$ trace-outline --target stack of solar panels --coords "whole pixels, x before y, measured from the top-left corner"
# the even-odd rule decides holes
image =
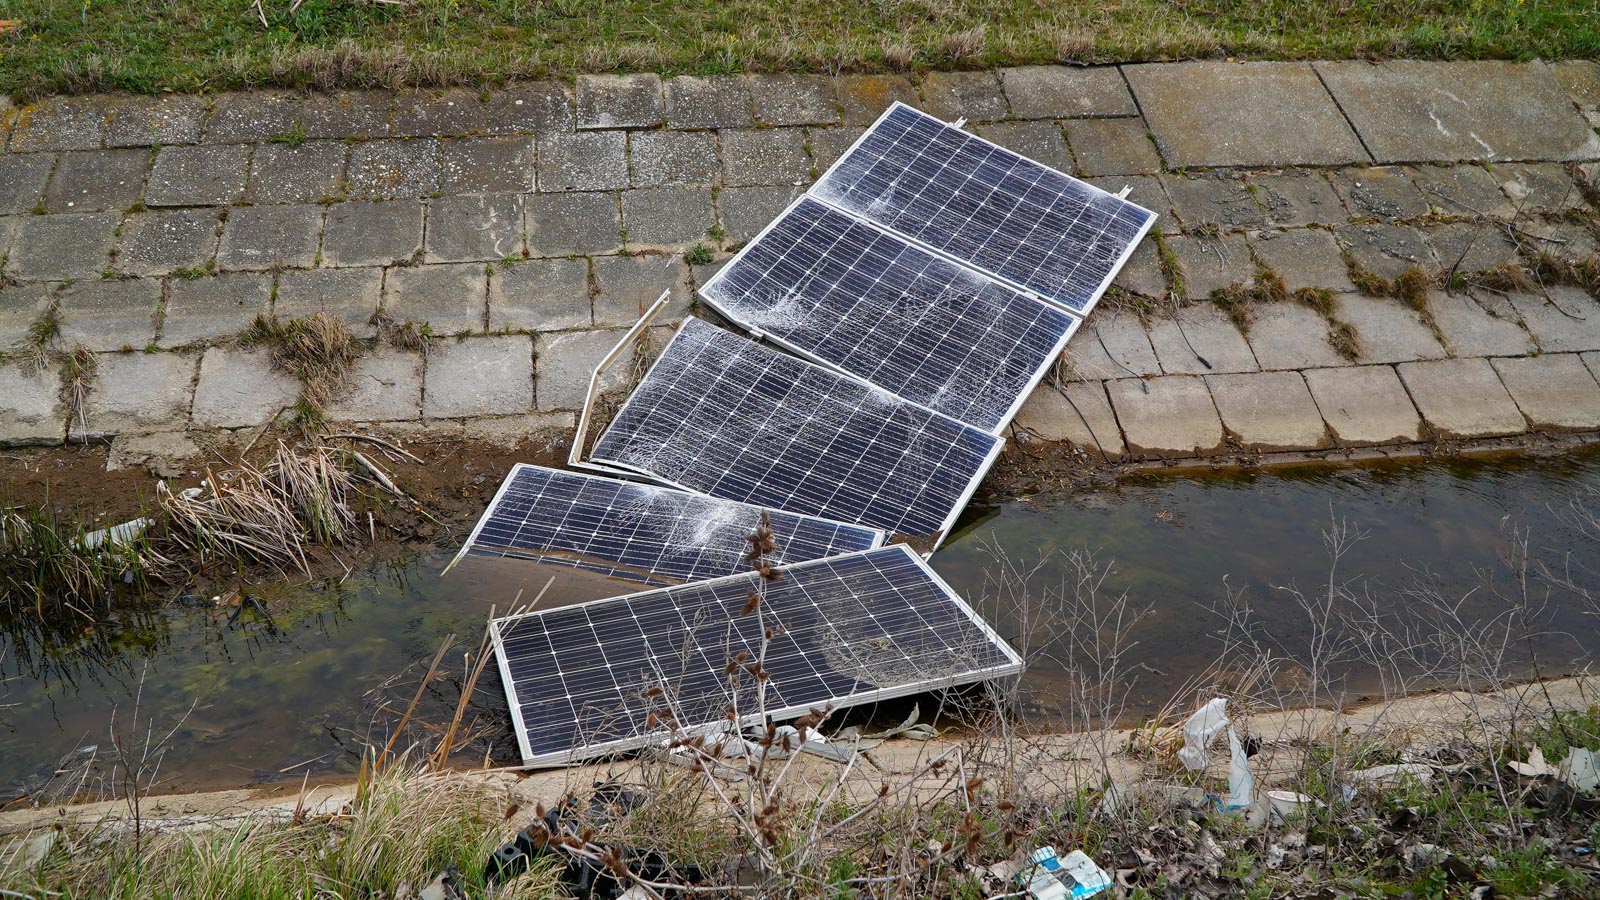
[[[728,720],[784,717],[1014,674],[1023,661],[903,543],[882,546],[890,536],[936,548],[1003,447],[1002,432],[1154,221],[1152,213],[897,103],[814,185],[700,290],[701,297],[750,337],[688,318],[579,466],[654,483],[660,487],[522,465],[513,471],[461,552],[564,564],[659,587],[652,591],[496,620],[490,625],[525,764],[560,763],[647,744],[676,726],[695,732]],[[775,582],[751,571],[745,552],[765,509],[777,546],[763,558],[782,573]],[[764,648],[762,679],[728,676]]]

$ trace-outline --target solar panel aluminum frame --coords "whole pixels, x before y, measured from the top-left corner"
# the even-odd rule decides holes
[[[846,697],[828,698],[812,704],[766,711],[765,718],[776,723],[809,714],[813,708],[832,704],[835,710],[964,685],[989,681],[1019,675],[1025,667],[1024,659],[958,594],[935,573],[925,560],[903,543],[809,562],[837,561],[868,554],[897,551],[905,553],[1000,652],[1011,661],[1007,664],[945,677],[864,692]],[[670,733],[664,728],[626,738],[543,755],[533,754],[503,641],[504,626],[528,617],[542,614],[536,611],[490,620],[490,636],[516,734],[524,768],[541,768],[561,766],[604,755],[635,750],[663,741]],[[724,725],[726,718],[679,729],[688,736],[704,734]],[[700,587],[710,584],[752,579],[755,573],[743,573],[677,587]],[[614,601],[620,598],[607,598],[557,608],[565,610]],[[761,724],[762,714],[754,713],[742,717],[740,726]],[[675,587],[650,590],[639,594],[671,592]],[[807,565],[799,563],[784,567],[785,572]]]
[[[456,555],[446,567],[445,572],[465,558],[482,531],[490,520],[494,511],[513,485],[516,474],[523,469],[542,469],[546,468],[525,463],[516,463],[507,474],[491,501]],[[883,530],[853,523],[846,523],[824,517],[778,511],[788,515],[810,519],[827,524],[869,531],[874,535],[871,549],[879,549],[887,543],[888,536]],[[761,506],[716,498],[697,492],[676,488],[680,492],[696,497],[747,508],[753,511],[763,510]],[[599,481],[609,481],[613,480],[594,474],[557,470],[551,470],[567,476]],[[628,480],[623,483],[653,490],[662,490],[663,488],[636,480]]]
[[[890,231],[906,241],[940,257],[957,262],[1017,291],[1066,310],[1082,320],[1089,315],[1154,225],[1158,214],[1118,196],[1122,202],[1149,214],[1149,218],[1131,241],[1081,310],[1076,310],[1019,283],[898,231]],[[1116,196],[1097,187],[1016,152],[897,100],[892,103],[823,173],[806,193],[814,199],[844,213],[865,221],[864,217],[828,201],[818,191],[841,164],[898,108],[904,108],[918,115],[938,122],[946,127],[959,130],[964,137],[980,142],[1008,155],[1017,157],[1083,184],[1086,188],[1110,196]]]
[[[765,341],[848,378],[871,385],[871,381],[805,350],[780,336],[749,326],[730,310],[720,304],[705,292],[719,281],[786,216],[808,198],[865,226],[904,242],[908,245],[968,271],[1037,302],[1048,304],[1051,308],[1064,311],[1074,321],[1053,349],[1047,363],[1038,369],[1028,383],[1027,387],[1013,402],[1001,419],[993,428],[985,429],[970,423],[961,423],[996,436],[1001,436],[1029,397],[1048,374],[1052,366],[1065,350],[1069,341],[1083,325],[1086,315],[1040,297],[1036,293],[1001,279],[965,261],[938,251],[905,235],[806,193],[797,198],[779,215],[772,220],[703,286],[696,290],[697,297],[725,318],[738,324],[757,340]],[[913,400],[907,401],[947,418],[954,417]]]
[[[927,557],[940,547],[1006,446],[1006,441],[998,435],[985,431],[941,413],[891,394],[896,399],[965,428],[996,439],[983,462],[949,514],[943,521],[930,546],[922,555]],[[640,468],[607,460],[586,460],[575,465],[597,473],[640,479],[702,496],[717,498],[713,495]],[[796,362],[819,369],[837,377],[841,375],[832,368],[818,364],[805,357],[795,357]],[[637,394],[636,389],[619,408],[613,418],[614,422],[632,404]],[[663,350],[663,354],[688,326],[690,319],[685,318]],[[878,391],[882,389],[856,376],[849,376],[849,379]],[[872,528],[877,527],[855,522],[847,523]],[[814,516],[818,518],[831,518],[826,516]],[[643,378],[649,379],[649,371]]]

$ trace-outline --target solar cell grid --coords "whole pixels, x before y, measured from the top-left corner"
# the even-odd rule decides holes
[[[1021,659],[903,544],[784,567],[778,580],[765,583],[761,614],[739,615],[758,576],[745,574],[496,620],[491,627],[525,762],[530,765],[561,763],[639,746],[661,737],[665,729],[645,725],[649,714],[671,715],[689,731],[721,721],[731,703],[746,717],[758,712],[753,679],[744,679],[736,692],[724,673],[727,661],[741,650],[756,656],[762,626],[776,629],[766,654],[767,682],[766,714],[780,721],[826,705],[839,707],[1013,674],[1021,669]]]
[[[993,433],[1001,429],[1060,353],[1077,324],[1076,317],[921,248],[879,228],[809,198],[800,199],[699,291],[703,299],[733,320],[811,358],[868,381],[899,396]]]
[[[812,196],[877,223],[1082,314],[1092,307],[1155,218],[1149,211],[933,118],[897,102],[812,188]]]
[[[695,319],[688,319],[594,445],[590,461],[648,475],[664,482],[725,499],[865,525],[895,535],[941,538],[1003,445],[999,439],[866,384],[781,353]]]
[[[568,566],[654,585],[733,574],[749,567],[742,558],[749,548],[745,538],[759,525],[762,508],[658,487],[520,464],[511,471],[463,547],[460,554],[520,558]],[[767,512],[779,547],[774,557],[781,563],[822,557],[879,546],[884,536],[874,529],[771,509]]]

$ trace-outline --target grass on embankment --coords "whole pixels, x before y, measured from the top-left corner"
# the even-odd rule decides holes
[[[406,0],[400,3],[304,0],[292,15],[290,0],[240,0],[0,0],[0,19],[19,23],[0,39],[0,90],[23,96],[114,89],[148,92],[268,85],[332,87],[473,84],[525,77],[619,70],[712,74],[745,71],[889,71],[1055,62],[1120,62],[1192,57],[1303,58],[1390,57],[1453,58],[1583,57],[1600,53],[1600,21],[1591,0],[1348,0],[1128,0],[1119,4],[1025,0],[689,0]]]

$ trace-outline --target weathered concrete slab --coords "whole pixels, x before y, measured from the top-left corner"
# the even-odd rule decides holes
[[[438,190],[440,168],[439,143],[436,139],[418,138],[410,140],[377,140],[356,144],[351,148],[346,171],[346,194],[356,198],[376,199],[424,197]]]
[[[522,196],[517,194],[478,194],[462,196],[450,196],[430,201],[424,257],[427,262],[489,261],[521,258],[524,254]]]
[[[1295,372],[1264,372],[1266,373],[1206,375],[1205,380],[1224,425],[1246,447],[1259,450],[1305,449],[1326,446],[1329,442],[1327,427],[1301,375]]]
[[[1251,174],[1249,179],[1256,200],[1271,223],[1284,227],[1293,227],[1321,224],[1341,224],[1347,221],[1348,214],[1332,184],[1320,170],[1287,170],[1274,172]]]
[[[488,119],[478,92],[460,88],[435,91],[414,91],[397,95],[391,123],[391,134],[398,136],[424,136],[468,134],[482,131]]]
[[[736,128],[752,126],[754,122],[748,83],[743,77],[728,75],[707,77],[681,76],[667,80],[665,98],[668,124],[673,128],[688,129]]]
[[[832,77],[822,75],[779,74],[751,75],[749,82],[756,120],[763,124],[777,126],[838,124],[841,120]]]
[[[623,336],[624,330],[607,331],[603,330],[555,335],[541,338],[538,349],[538,408],[543,411],[562,409],[571,410],[581,409],[595,367]],[[631,367],[634,351],[629,347],[600,379],[600,390],[605,391],[622,386]]]
[[[1450,166],[1423,165],[1405,167],[1433,213],[1443,216],[1488,216],[1501,219],[1509,219],[1516,215],[1516,208],[1500,189],[1497,180],[1484,167],[1477,165],[1454,165]]]
[[[105,133],[105,142],[107,147],[137,147],[146,148],[156,145],[198,144],[202,134],[205,109],[201,96],[170,94],[150,97],[121,97],[112,107]]]
[[[1514,209],[1521,210],[1523,214],[1556,213],[1589,207],[1576,181],[1563,165],[1551,163],[1496,165],[1492,173],[1500,188],[1508,197]]]
[[[973,122],[996,121],[1008,117],[1007,103],[995,71],[974,71],[970,72],[930,72],[921,79],[920,90],[923,100],[922,108],[932,115],[950,121],[963,117]]]
[[[389,125],[396,98],[390,91],[346,91],[335,93],[314,93],[305,98],[300,111],[300,126],[306,138],[339,140],[380,138],[389,135]]]
[[[1600,62],[1576,59],[1553,62],[1551,66],[1554,75],[1572,98],[1582,107],[1590,108],[1600,105]]]
[[[1397,366],[1400,377],[1424,418],[1433,429],[1447,436],[1468,438],[1507,435],[1525,432],[1529,426],[1488,360],[1482,359],[1462,360],[1441,360],[1407,363]]]
[[[1539,160],[1588,159],[1600,155],[1600,139],[1575,110],[1548,66],[1541,62],[1470,61],[1445,63],[1399,60],[1382,63],[1352,62],[1321,62],[1313,64],[1378,162],[1415,162],[1490,159],[1509,160]]]
[[[619,199],[615,193],[586,193],[528,195],[525,199],[527,243],[531,255],[537,257],[563,257],[574,254],[613,253],[622,247]]]
[[[589,260],[584,258],[531,260],[495,270],[489,277],[489,330],[548,331],[591,327],[592,323]]]
[[[575,122],[570,93],[566,86],[558,82],[515,82],[502,89],[491,91],[485,106],[486,130],[492,133],[522,132],[548,130],[572,130]]]
[[[31,214],[39,203],[56,160],[53,154],[38,153],[34,154],[0,154],[0,213],[19,214]]]
[[[979,135],[1014,152],[1056,169],[1070,173],[1074,170],[1074,160],[1058,124],[1051,121],[1008,121],[983,125],[976,129]],[[1114,174],[1110,172],[1097,172],[1093,174]]]
[[[770,129],[733,129],[720,132],[723,160],[723,185],[730,186],[771,185],[795,185],[810,182],[811,163],[805,149],[803,130],[798,128],[774,128]]]
[[[447,194],[500,193],[530,191],[535,187],[534,138],[527,136],[495,136],[451,139],[443,142],[441,154],[440,191]]]
[[[301,118],[302,98],[290,92],[257,90],[222,93],[213,98],[211,113],[206,119],[204,141],[215,144],[232,144],[263,140],[292,133]]]
[[[52,98],[19,109],[13,124],[10,145],[11,152],[26,152],[92,149],[101,147],[105,129],[112,107],[109,98],[98,96]]]
[[[245,197],[254,204],[312,203],[340,197],[343,191],[347,149],[345,143],[334,141],[308,141],[297,146],[274,143],[259,144],[254,148]]]
[[[1181,236],[1165,238],[1165,242],[1182,275],[1182,297],[1191,300],[1207,299],[1213,291],[1253,279],[1255,267],[1244,235],[1230,233],[1211,238]]]
[[[1164,376],[1150,379],[1125,379],[1107,382],[1108,392],[1130,454],[1139,457],[1178,457],[1210,454],[1222,446],[1224,439],[1222,423],[1203,379],[1192,376]]]
[[[1436,271],[1465,273],[1489,270],[1514,262],[1517,258],[1517,247],[1498,224],[1486,222],[1457,222],[1424,227],[1422,231],[1434,259],[1432,269]]]
[[[52,302],[52,291],[49,285],[41,283],[12,284],[0,289],[0,347],[11,347],[27,338],[33,325],[40,320]]]
[[[114,351],[126,348],[143,349],[154,341],[156,314],[162,298],[161,284],[155,279],[96,279],[77,282],[57,293],[57,301],[61,323],[60,339],[65,347],[82,346],[95,351]]]
[[[815,128],[807,128],[807,143],[815,168],[819,174],[824,171],[840,158],[865,132],[865,128],[849,126]]]
[[[1080,446],[1098,448],[1111,458],[1120,458],[1126,451],[1120,430],[1103,385],[1097,381],[1069,383],[1060,389],[1050,385],[1040,385],[1021,406],[1015,420],[1016,425],[1046,441],[1069,441]]]
[[[283,268],[309,268],[315,264],[319,250],[324,208],[315,204],[236,207],[230,210],[217,252],[217,269],[222,270],[261,270]]]
[[[1256,202],[1247,182],[1241,176],[1225,173],[1209,173],[1192,177],[1172,175],[1163,176],[1161,180],[1178,216],[1189,229],[1208,224],[1230,227],[1255,227],[1265,223],[1265,215]]]
[[[245,350],[229,347],[215,347],[205,351],[200,363],[199,376],[194,393],[191,417],[195,425],[228,428],[251,427],[273,420],[281,413],[294,405],[302,387],[298,380],[272,366],[267,350]]]
[[[340,203],[330,206],[325,220],[321,251],[323,267],[341,267],[388,265],[417,258],[422,249],[424,206],[416,200],[385,201]]]
[[[1251,325],[1248,341],[1260,366],[1266,370],[1283,370],[1342,366],[1345,362],[1329,343],[1329,326],[1322,314],[1296,301],[1253,306],[1251,310]]]
[[[1546,288],[1549,299],[1525,294],[1512,294],[1511,300],[1521,317],[1523,325],[1531,332],[1543,352],[1576,352],[1600,350],[1600,304],[1581,289],[1564,286],[1551,286]]]
[[[726,241],[730,244],[739,244],[751,240],[768,224],[805,191],[801,186],[755,186],[751,187],[725,187],[718,194],[717,202],[720,223],[726,232]]]
[[[534,397],[533,339],[524,335],[503,335],[440,343],[430,350],[424,384],[423,415],[427,418],[459,418],[492,415],[526,413],[532,409]]]
[[[61,384],[59,366],[53,365],[40,372],[20,363],[0,364],[0,447],[57,445],[63,442],[67,411],[60,400]]]
[[[463,433],[466,440],[512,450],[531,446],[545,451],[569,444],[577,416],[570,412],[552,412],[469,420],[464,423]]]
[[[1310,65],[1299,63],[1256,63],[1194,62],[1127,66],[1123,68],[1167,162],[1171,167],[1202,166],[1330,165],[1367,160],[1367,153]]]
[[[1143,120],[1135,118],[1073,120],[1066,123],[1066,133],[1075,158],[1078,172],[1086,176],[1156,174],[1161,171],[1161,159],[1147,132]]]
[[[1296,229],[1282,232],[1268,231],[1258,234],[1254,243],[1255,253],[1262,263],[1282,277],[1288,290],[1292,291],[1305,287],[1344,291],[1354,290],[1340,247],[1331,233],[1320,229]]]
[[[161,322],[159,345],[168,348],[204,341],[235,337],[249,327],[257,317],[269,313],[273,277],[264,273],[230,273],[211,277],[192,279],[176,279],[170,282],[164,315]]]
[[[239,145],[224,146],[183,146],[163,148],[157,155],[144,192],[146,205],[154,207],[177,206],[219,205],[238,201],[243,193],[251,147]]]
[[[1419,441],[1423,435],[1421,418],[1394,369],[1388,366],[1358,366],[1308,370],[1303,373],[1318,408],[1340,446],[1356,446]]]
[[[1073,380],[1120,378],[1135,376],[1157,375],[1161,373],[1159,361],[1144,329],[1136,316],[1130,313],[1106,309],[1095,312],[1069,341],[1066,352],[1067,368]]]
[[[1492,364],[1502,383],[1526,418],[1536,427],[1575,430],[1600,429],[1600,385],[1578,355],[1554,353],[1531,357],[1494,359]]]
[[[106,464],[107,472],[128,468],[141,468],[161,477],[176,477],[192,471],[189,461],[201,454],[201,449],[186,431],[170,430],[147,433],[124,433],[117,436],[111,445]]]
[[[182,428],[187,425],[198,361],[197,357],[188,354],[131,352],[99,354],[93,389],[88,393],[81,422],[76,416],[68,424],[70,434],[75,437],[112,435],[128,431],[139,432]]]
[[[279,274],[273,306],[273,315],[280,320],[309,317],[318,313],[325,313],[342,321],[356,337],[372,337],[378,332],[371,319],[380,305],[383,271],[375,268],[341,268],[300,271],[285,271]]]
[[[679,319],[687,312],[689,297],[687,268],[678,257],[631,255],[633,256],[598,257],[593,260],[594,293],[593,297],[594,325],[599,326],[632,326],[664,291],[671,290],[669,303],[653,322],[659,325]]]
[[[1430,293],[1427,303],[1433,321],[1452,355],[1458,357],[1501,356],[1523,356],[1537,351],[1531,335],[1517,323],[1518,313],[1508,302],[1498,297],[1477,297],[1464,291],[1451,294],[1435,291]]]
[[[1153,239],[1145,239],[1138,244],[1112,283],[1117,287],[1149,298],[1163,298],[1167,295],[1169,283],[1161,262],[1159,249]]]
[[[1020,119],[1048,119],[1111,116],[1138,116],[1138,110],[1120,72],[1114,67],[1029,66],[1000,70],[1000,80],[1014,116]]]
[[[1435,266],[1435,259],[1420,231],[1409,226],[1380,224],[1352,224],[1336,228],[1333,233],[1342,247],[1347,250],[1360,268],[1392,280],[1410,267],[1432,272]]]
[[[421,415],[423,380],[423,359],[420,354],[400,351],[390,347],[381,347],[356,361],[347,390],[332,401],[324,412],[330,420],[379,422],[413,420]]]
[[[25,279],[85,278],[98,275],[106,269],[119,218],[117,213],[81,213],[18,218],[6,266],[7,270]]]
[[[593,191],[621,189],[628,186],[628,169],[625,131],[615,130],[576,133],[544,132],[539,134],[537,144],[538,166],[538,184],[541,191]]]
[[[875,122],[887,108],[897,101],[914,106],[919,105],[918,94],[908,78],[897,75],[841,75],[837,81],[837,91],[844,125],[867,126]]]
[[[385,275],[383,310],[397,322],[429,323],[434,334],[439,336],[482,332],[485,327],[487,299],[487,276],[482,263],[449,264],[391,268]]]
[[[1427,215],[1430,211],[1430,205],[1421,193],[1407,169],[1395,166],[1346,168],[1335,171],[1332,176],[1333,184],[1353,216],[1383,220],[1407,219]]]
[[[152,209],[130,216],[123,224],[115,265],[119,271],[136,275],[164,275],[184,270],[194,274],[203,271],[216,254],[221,223],[219,211],[213,208]]]
[[[649,131],[631,133],[629,159],[633,187],[693,185],[711,185],[716,181],[720,166],[716,135],[710,132],[688,131]]]
[[[622,194],[622,223],[626,233],[626,243],[631,248],[655,248],[672,250],[705,238],[707,230],[715,224],[715,211],[712,191],[708,188],[684,187],[662,187],[627,191]]]
[[[82,212],[126,209],[139,199],[151,164],[151,152],[146,149],[63,152],[60,156],[44,198],[44,204],[47,212]]]
[[[1335,314],[1338,319],[1349,324],[1355,329],[1362,361],[1368,363],[1394,363],[1438,359],[1446,356],[1445,350],[1421,316],[1397,300],[1374,298],[1358,294],[1340,294],[1335,299]]]
[[[1210,303],[1177,308],[1175,316],[1170,313],[1152,315],[1146,330],[1164,372],[1170,374],[1241,373],[1259,371],[1259,366],[1243,334],[1218,308]],[[1200,357],[1204,358],[1209,367],[1202,363]]]
[[[576,124],[579,129],[643,128],[656,127],[664,121],[665,111],[661,78],[655,74],[636,74],[632,75],[583,75],[576,79]]]

